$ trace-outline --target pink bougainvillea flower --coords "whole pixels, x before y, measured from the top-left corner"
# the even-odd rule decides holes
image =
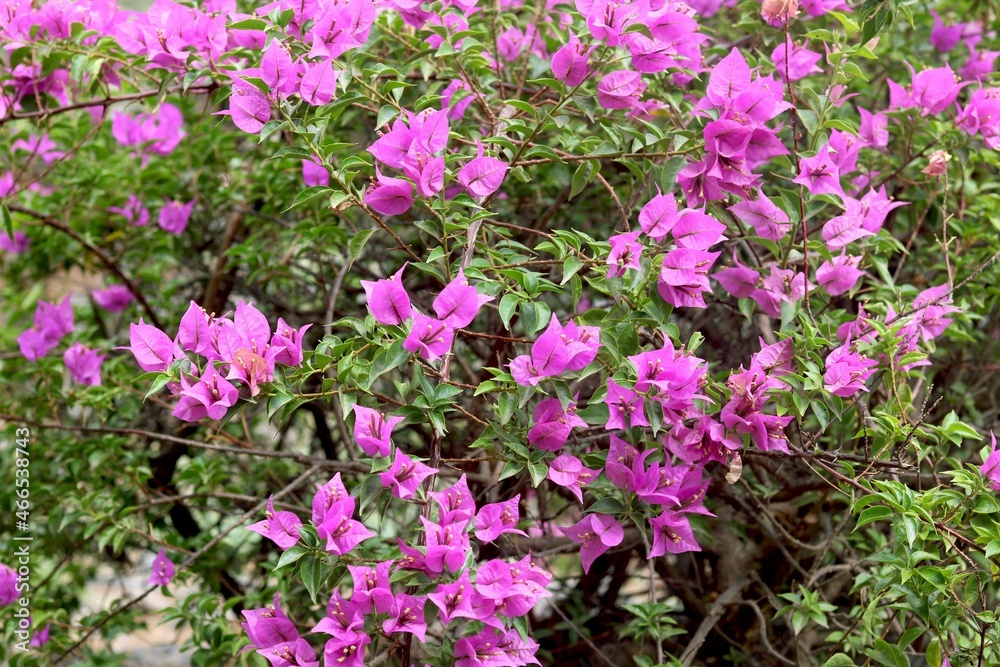
[[[934,21],[934,26],[930,35],[930,42],[934,48],[941,52],[945,53],[950,51],[957,45],[961,38],[965,25],[960,23],[953,25],[945,25],[940,16],[936,11],[930,9],[930,13]]]
[[[271,103],[265,95],[252,84],[243,79],[241,75],[248,76],[248,69],[241,72],[231,73],[232,83],[228,110],[217,112],[217,115],[228,115],[239,129],[250,134],[257,134],[271,118]]]
[[[47,623],[41,631],[33,633],[28,646],[35,648],[39,648],[48,643],[50,639],[51,623]]]
[[[566,342],[562,327],[557,318],[553,313],[548,327],[533,344],[531,350],[531,364],[538,374],[544,377],[559,375],[566,370],[570,357],[570,352]]]
[[[176,235],[183,233],[189,221],[190,217],[195,201],[192,200],[185,204],[178,201],[167,199],[164,206],[160,210],[158,216],[158,224],[163,230]]]
[[[148,580],[147,585],[154,586],[165,586],[169,585],[175,573],[175,567],[172,561],[166,555],[163,549],[161,548],[153,562],[152,568],[152,572]]]
[[[665,510],[660,516],[650,520],[654,538],[647,558],[653,558],[661,556],[668,552],[674,554],[692,551],[702,551],[695,538],[688,519],[681,513],[669,510]]]
[[[149,220],[149,212],[138,198],[134,195],[129,195],[127,202],[123,207],[110,207],[106,210],[120,215],[126,219],[130,226],[145,226]]]
[[[284,99],[296,91],[298,87],[298,72],[287,46],[279,40],[273,40],[263,53],[258,70],[260,79],[267,85],[270,91],[280,99]]]
[[[529,443],[541,449],[548,451],[557,451],[565,444],[573,427],[586,428],[586,423],[576,413],[576,403],[572,402],[564,409],[559,399],[551,396],[539,402],[532,414],[533,425],[528,434]]]
[[[992,430],[990,431],[991,439],[991,448],[990,453],[981,467],[981,474],[986,477],[991,488],[995,491],[1000,492],[1000,452],[997,448],[997,440]]]
[[[275,330],[270,342],[270,348],[273,353],[273,358],[276,363],[294,367],[300,365],[303,360],[303,337],[305,333],[313,324],[308,323],[296,330],[279,317],[276,326]]]
[[[251,644],[243,650],[253,649],[264,650],[278,645],[292,642],[299,638],[299,634],[294,625],[281,609],[279,605],[279,594],[276,592],[272,605],[259,609],[243,610],[242,614],[247,620],[241,624]]]
[[[611,548],[620,544],[624,537],[624,529],[617,519],[607,514],[594,513],[588,515],[583,519],[572,526],[559,529],[563,534],[576,542],[581,543],[580,556],[584,571],[588,573],[591,566],[596,558]]]
[[[664,195],[657,185],[658,194],[645,204],[639,213],[638,220],[643,232],[655,241],[662,241],[671,231],[679,217],[675,198],[669,194]]]
[[[955,102],[962,88],[971,84],[972,82],[961,83],[948,64],[943,67],[926,69],[917,73],[910,67],[912,78],[909,91],[889,78],[890,101],[889,110],[919,107],[923,116],[940,114]]]
[[[585,369],[596,357],[600,347],[600,326],[578,326],[570,319],[562,330],[562,336],[567,348],[569,356],[565,369],[570,372]]]
[[[874,232],[864,227],[863,206],[859,201],[853,198],[844,197],[845,213],[832,218],[824,224],[821,233],[828,249],[833,252],[841,250],[851,243],[865,237],[872,236]]]
[[[5,230],[0,232],[0,250],[16,255],[27,251],[30,245],[30,241],[25,232],[18,230],[13,233],[13,237],[9,236]]]
[[[413,132],[404,122],[402,118],[397,118],[390,131],[383,134],[367,149],[378,161],[387,166],[402,169],[413,140]]]
[[[364,203],[377,213],[390,216],[403,214],[413,206],[413,185],[406,179],[383,176],[376,165],[377,180],[367,190],[364,197]]]
[[[645,450],[641,452],[635,447],[616,436],[612,435],[610,439],[610,445],[605,468],[605,475],[617,487],[627,491],[639,492],[648,486],[650,482],[654,482],[658,473],[657,463],[647,469],[644,461],[653,453],[653,449]]]
[[[424,606],[426,602],[426,598],[422,596],[411,596],[400,592],[395,598],[394,602],[388,613],[388,618],[382,623],[382,629],[388,634],[403,632],[411,633],[422,642],[426,641],[426,623],[424,619]]]
[[[607,383],[607,393],[605,401],[609,409],[609,419],[605,426],[607,430],[620,429],[625,429],[635,426],[648,426],[644,411],[644,401],[641,395],[618,384],[609,377]]]
[[[17,581],[18,577],[16,572],[8,566],[0,563],[0,608],[10,605],[20,597],[17,587]]]
[[[446,524],[471,520],[476,515],[476,506],[474,498],[467,484],[467,477],[463,474],[453,485],[439,492],[430,491],[428,495],[438,504],[439,512],[439,523]]]
[[[114,284],[103,290],[95,290],[92,294],[93,299],[100,307],[109,312],[119,312],[125,309],[135,298],[131,291],[124,285]]]
[[[378,323],[386,325],[399,325],[411,317],[412,309],[410,298],[402,284],[402,273],[406,267],[405,263],[393,276],[373,282],[362,280],[361,282],[366,294],[369,311]]]
[[[707,250],[710,246],[727,239],[722,233],[727,228],[713,217],[699,211],[691,209],[685,209],[680,215],[671,232],[677,247],[698,250]]]
[[[371,637],[362,630],[338,631],[334,637],[327,641],[324,648],[324,665],[337,665],[337,667],[364,667],[366,647],[372,642]],[[318,662],[298,662],[288,663],[289,667],[296,667],[300,665],[307,667],[318,666]],[[324,629],[318,629],[317,632],[328,632]],[[304,638],[298,641],[305,642]]]
[[[133,117],[120,112],[116,113],[112,121],[112,134],[122,146],[136,146],[142,151],[166,156],[171,153],[185,136],[183,129],[183,115],[177,107],[169,103],[163,103],[155,113],[143,113]],[[238,80],[243,85],[253,87],[241,80],[234,79],[234,86]]]
[[[321,60],[308,67],[302,76],[299,89],[299,93],[303,100],[313,106],[319,106],[327,104],[335,97],[337,81],[339,74],[332,66],[332,62],[328,60]]]
[[[508,564],[500,560],[494,559],[481,564],[476,574],[475,588],[478,593],[496,602],[504,599],[510,591],[513,585],[510,568]]]
[[[502,184],[508,169],[508,164],[497,158],[484,155],[482,143],[477,140],[477,156],[461,168],[455,178],[473,197],[486,197],[496,192]]]
[[[301,520],[295,513],[288,511],[275,511],[273,504],[273,493],[269,498],[264,520],[247,526],[246,529],[259,534],[271,540],[284,551],[299,542],[299,528],[302,524]]]
[[[742,265],[736,255],[734,249],[733,258],[734,266],[722,269],[714,273],[712,277],[719,282],[726,291],[738,298],[748,298],[759,287],[760,277],[756,270]]]
[[[426,567],[429,572],[439,574],[447,570],[451,572],[458,572],[463,566],[470,549],[470,543],[466,528],[468,521],[464,520],[454,523],[445,524],[433,523],[421,516],[420,519],[423,526],[426,538]]]
[[[667,253],[663,260],[657,286],[660,296],[668,303],[676,307],[687,307],[706,308],[703,293],[711,291],[707,274],[721,253],[681,248],[677,248]]]
[[[557,457],[550,463],[547,478],[557,485],[567,488],[575,495],[579,502],[583,502],[581,486],[585,485],[598,477],[599,471],[586,468],[578,458],[568,454],[564,454]]]
[[[751,84],[751,71],[745,59],[738,49],[734,47],[729,54],[717,63],[712,69],[706,91],[708,100],[716,107],[725,107]]]
[[[777,318],[781,316],[781,303],[794,304],[804,296],[807,289],[812,287],[806,283],[805,274],[788,269],[782,269],[773,261],[768,266],[770,273],[763,280],[760,287],[753,292],[750,296],[769,316]]]
[[[428,361],[434,361],[450,352],[454,337],[454,329],[445,322],[429,317],[415,311],[412,314],[412,321],[411,330],[403,344],[404,349],[412,353],[418,353]]]
[[[11,144],[11,151],[22,151],[30,153],[32,157],[36,157],[42,160],[45,164],[49,164],[65,156],[65,152],[59,150],[56,144],[51,139],[48,134],[42,134],[41,136],[31,135],[26,139],[18,139]]]
[[[68,294],[58,306],[44,301],[39,301],[37,305],[33,320],[33,326],[21,334],[17,339],[22,355],[30,361],[34,361],[46,355],[59,344],[63,337],[72,331],[74,324],[74,317]]]
[[[480,509],[476,517],[474,531],[477,539],[485,543],[492,542],[503,533],[512,533],[526,536],[525,532],[516,528],[519,518],[519,506],[520,493],[513,498],[504,502],[485,505]]]
[[[479,293],[475,287],[470,286],[461,267],[455,278],[438,294],[433,303],[433,308],[438,318],[453,328],[463,328],[472,323],[482,305],[494,300],[494,297]]]
[[[820,73],[824,70],[816,65],[822,59],[822,54],[809,50],[803,43],[792,43],[790,38],[772,51],[771,58],[775,68],[775,74],[779,79],[784,79],[786,74],[791,81],[796,81],[814,73]],[[791,45],[789,56],[789,43]]]
[[[335,593],[327,608],[327,615],[334,616],[332,607],[348,608],[356,608],[359,614],[357,620],[359,627],[364,625],[364,619],[360,614],[369,614],[374,610],[376,614],[384,614],[388,612],[394,600],[392,592],[392,585],[389,581],[389,571],[394,561],[386,560],[376,564],[374,568],[357,565],[347,565],[354,587],[350,602],[345,602],[339,599],[339,594]]]
[[[824,388],[835,395],[846,398],[852,396],[858,391],[868,391],[865,382],[875,372],[878,362],[852,350],[849,339],[845,344],[833,350],[826,358],[826,372],[824,376]]]
[[[539,645],[532,639],[523,639],[516,629],[500,630],[489,626],[476,635],[458,640],[454,648],[455,667],[476,667],[517,665],[538,664],[535,654]]]
[[[766,239],[777,241],[783,238],[790,230],[792,226],[789,217],[782,209],[777,206],[758,189],[756,199],[745,199],[731,207],[729,209],[738,219],[752,227],[757,235]]]
[[[185,375],[181,376],[180,400],[173,410],[173,415],[182,421],[193,422],[206,418],[213,419],[223,419],[229,408],[237,403],[239,396],[239,389],[216,371],[214,362],[209,362],[199,381],[191,383]]]
[[[361,523],[352,518],[355,507],[355,499],[345,493],[339,499],[321,507],[320,521],[316,521],[316,500],[313,507],[314,521],[319,537],[326,540],[326,548],[329,552],[339,556],[352,551],[357,545],[375,535]],[[324,493],[324,497],[334,497]]]
[[[395,425],[403,421],[404,417],[384,417],[380,411],[358,405],[355,405],[353,409],[356,416],[354,430],[354,438],[363,451],[370,456],[379,456],[386,457],[391,453],[391,433]]]
[[[348,569],[351,573],[354,589],[350,602],[363,614],[368,614],[374,609],[375,613],[380,614],[387,613],[394,600],[391,589],[390,576],[390,571],[393,561],[379,561],[374,568],[363,566],[347,565]]]
[[[139,366],[146,372],[161,372],[167,370],[176,358],[180,358],[183,354],[175,343],[163,332],[154,326],[145,324],[141,317],[138,324],[130,323],[130,344],[128,348],[134,356]]]
[[[177,344],[186,350],[213,360],[221,360],[212,338],[212,331],[207,313],[192,300],[187,311],[181,319],[176,340]]]
[[[887,147],[889,142],[888,117],[885,113],[879,112],[873,114],[868,110],[858,107],[858,111],[861,118],[859,133],[861,139],[865,141],[868,146],[879,148],[883,148]]]
[[[552,55],[551,66],[554,77],[569,87],[579,86],[586,78],[589,73],[588,60],[595,47],[586,49],[575,34],[571,30],[569,41]]]
[[[429,156],[425,153],[419,153],[413,159],[407,158],[403,166],[404,174],[415,183],[417,192],[420,196],[428,198],[440,192],[444,185],[445,161],[443,156]]]
[[[800,174],[792,181],[804,186],[813,194],[835,194],[843,197],[844,193],[840,181],[840,173],[836,164],[831,157],[829,144],[825,144],[816,155],[810,158],[801,158],[800,163]]]
[[[463,571],[461,575],[455,582],[448,584],[439,583],[434,593],[427,594],[428,599],[438,607],[440,620],[447,625],[457,618],[476,618],[476,614],[472,606],[473,595],[475,589],[469,578],[468,571]]]
[[[638,238],[642,232],[636,231],[628,233],[617,234],[609,238],[611,249],[607,259],[608,269],[607,278],[624,276],[626,269],[641,269],[640,259],[643,247]]]
[[[618,70],[606,74],[597,85],[597,98],[600,106],[607,109],[631,109],[637,104],[646,88],[646,84],[642,80],[642,73],[631,70]]]
[[[393,495],[399,498],[404,499],[413,497],[417,489],[426,478],[437,473],[439,471],[422,463],[411,459],[397,447],[392,464],[388,470],[380,474],[380,480],[383,487],[391,487]]]
[[[333,635],[334,639],[341,639],[349,637],[358,631],[363,631],[364,625],[364,613],[360,605],[356,602],[355,598],[360,592],[363,596],[365,591],[359,591],[357,586],[364,586],[366,582],[359,582],[355,576],[355,592],[351,600],[344,600],[339,591],[335,589],[327,605],[327,614],[311,631]],[[354,570],[365,570],[372,572],[369,568],[354,566],[348,566],[352,571],[352,578]],[[386,591],[389,596],[389,603],[391,606],[392,596],[391,592]],[[370,600],[367,611],[371,612]],[[328,641],[327,648],[331,645]],[[332,653],[337,654],[336,649]]]
[[[816,277],[818,284],[830,294],[835,296],[840,295],[854,288],[864,271],[856,268],[862,258],[858,256],[849,256],[844,253],[834,258],[832,262],[826,261],[816,270]]]
[[[321,186],[325,187],[329,186],[330,180],[330,175],[328,171],[315,156],[311,160],[301,160],[303,181],[307,187]]]
[[[90,386],[99,386],[101,382],[101,366],[105,357],[96,350],[89,349],[81,343],[77,342],[67,349],[64,354],[63,359],[65,366],[69,370],[74,383]]]

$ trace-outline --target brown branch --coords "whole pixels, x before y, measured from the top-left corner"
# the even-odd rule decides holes
[[[185,91],[181,85],[169,88],[165,91],[154,89],[119,96],[73,103],[51,109],[43,109],[26,113],[12,114],[0,119],[0,126],[13,121],[26,119],[45,118],[66,112],[98,106],[105,107],[121,102],[141,100],[156,96],[160,94],[172,94],[176,93],[189,94],[209,94],[219,88],[218,84],[213,83],[205,86],[190,87]]]
[[[149,318],[151,324],[162,329],[159,319],[135,283],[125,275],[114,259],[98,247],[92,244],[82,237],[78,232],[67,225],[43,213],[15,204],[8,204],[9,210],[31,217],[71,237],[87,250],[98,258],[126,287],[139,303]]]

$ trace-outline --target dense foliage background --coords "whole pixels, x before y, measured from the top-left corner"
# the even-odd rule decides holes
[[[986,665],[1000,663],[996,575],[1000,550],[1000,453],[991,458],[989,431],[1000,421],[1000,193],[997,188],[1000,88],[993,88],[997,14],[992,3],[818,0],[497,2],[383,0],[171,3],[133,14],[108,0],[7,2],[0,12],[0,291],[2,527],[0,659],[15,665],[123,665],[111,643],[149,623],[148,610],[186,628],[191,664],[355,665]],[[144,594],[85,608],[80,591],[105,567],[150,579]],[[30,544],[30,590],[16,590],[23,545]],[[149,593],[183,588],[168,608],[151,608]]]

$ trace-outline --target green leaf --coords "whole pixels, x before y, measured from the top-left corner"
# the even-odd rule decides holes
[[[285,211],[291,210],[321,196],[326,196],[335,191],[333,189],[325,186],[311,186],[298,194],[293,202]]]
[[[283,552],[274,570],[276,570],[295,562],[307,554],[309,550],[301,546],[292,546]]]
[[[843,653],[837,653],[829,658],[823,665],[822,667],[856,667],[855,661],[847,655]]]
[[[301,569],[301,574],[303,582],[314,604],[318,601],[317,594],[324,578],[323,575],[325,570],[323,561],[319,558],[310,558],[303,563]]]
[[[560,284],[563,285],[567,282],[584,266],[583,262],[574,255],[567,257],[563,265],[563,278]]]
[[[889,667],[909,667],[909,661],[901,649],[881,639],[876,639],[875,646],[866,652],[868,656],[877,663]]]
[[[893,510],[883,505],[866,508],[860,515],[855,531],[873,522],[890,518],[893,514]]]
[[[379,110],[375,128],[377,130],[384,126],[390,121],[395,118],[398,112],[395,107],[388,105],[384,105]]]
[[[599,513],[617,516],[625,512],[625,507],[621,501],[616,498],[607,497],[599,500],[585,510],[589,513]]]
[[[0,222],[2,222],[3,228],[3,232],[7,234],[9,238],[13,240],[14,234],[12,218],[5,202],[0,199]]]
[[[547,477],[548,467],[545,463],[536,463],[532,462],[527,464],[531,478],[533,486],[537,488]]]
[[[348,249],[350,258],[352,262],[359,256],[361,251],[369,239],[376,230],[377,228],[374,227],[369,229],[363,230],[355,234],[349,243]]]
[[[510,321],[521,299],[521,298],[512,292],[503,296],[498,307],[500,316],[506,329],[510,331]]]
[[[249,18],[233,23],[226,27],[231,30],[242,30],[261,31],[265,30],[268,26],[267,22],[261,19]]]
[[[586,187],[593,178],[597,170],[596,160],[586,160],[580,164],[574,173],[571,184],[571,191],[568,199],[572,199]]]

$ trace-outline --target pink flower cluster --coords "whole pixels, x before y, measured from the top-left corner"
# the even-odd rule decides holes
[[[479,667],[488,657],[488,664],[516,666],[538,663],[534,656],[538,645],[507,626],[510,620],[526,615],[541,599],[552,596],[546,589],[552,577],[527,556],[514,563],[496,559],[465,567],[472,552],[469,532],[485,544],[505,533],[525,534],[517,529],[519,496],[477,509],[464,475],[455,484],[439,492],[429,492],[438,509],[436,522],[421,516],[427,546],[420,550],[399,541],[401,559],[377,561],[374,566],[348,565],[354,587],[349,599],[343,597],[340,590],[333,591],[324,617],[311,631],[331,636],[323,647],[326,664],[364,666],[365,652],[377,625],[388,635],[410,634],[422,643],[427,643],[427,623],[424,610],[428,600],[438,609],[438,619],[443,627],[464,624],[467,633],[454,644],[455,664],[464,667]],[[243,612],[247,622],[242,624],[252,644],[245,649],[254,649],[276,667],[318,665],[317,654],[280,609],[276,595],[273,606]],[[343,557],[374,534],[353,518],[356,500],[348,494],[338,475],[318,489],[313,501],[312,521],[329,552]],[[248,527],[287,549],[298,542],[301,521],[293,512],[275,512],[271,498],[265,520]],[[394,590],[391,581],[394,570],[416,570],[426,574],[435,588],[422,596]]]
[[[240,301],[232,318],[210,316],[192,301],[187,312],[181,319],[178,333],[174,339],[156,327],[140,321],[130,325],[130,345],[123,349],[129,349],[142,369],[148,372],[168,373],[177,361],[185,360],[189,362],[188,353],[203,357],[206,362],[201,365],[183,364],[179,371],[179,381],[167,383],[168,390],[180,398],[172,414],[180,419],[191,422],[207,418],[220,420],[240,397],[240,389],[230,381],[234,380],[253,397],[260,392],[260,384],[272,381],[276,364],[297,367],[303,360],[303,335],[312,324],[307,324],[296,330],[279,318],[273,334],[265,316],[251,304]]]
[[[126,147],[136,147],[137,152],[146,160],[149,154],[168,155],[177,147],[185,135],[183,128],[183,115],[177,107],[169,103],[163,103],[155,113],[140,113],[134,117],[122,112],[116,112],[111,123],[112,134],[119,144]]]
[[[510,362],[511,375],[517,383],[523,386],[537,386],[542,379],[561,375],[565,372],[572,372],[582,370],[594,360],[600,347],[600,328],[595,326],[578,326],[570,320],[564,328],[553,314],[547,328],[532,345],[530,354],[519,356]]]
[[[411,319],[410,331],[403,344],[405,349],[433,361],[449,353],[454,339],[455,331],[472,323],[482,305],[493,300],[491,296],[481,294],[468,283],[463,270],[459,269],[457,276],[435,297],[432,306],[437,319],[413,310],[410,298],[401,282],[405,265],[391,277],[375,281],[361,281],[367,296],[369,311],[377,322],[384,325],[399,325]]]
[[[754,443],[762,450],[788,452],[787,439],[783,430],[793,419],[792,415],[780,416],[767,414],[763,412],[770,390],[788,387],[779,377],[793,371],[793,354],[792,339],[786,339],[772,345],[765,345],[761,340],[762,350],[751,356],[749,369],[744,370],[742,365],[738,371],[731,374],[725,385],[731,392],[731,400],[722,408],[720,419],[727,429],[742,434],[749,434]]]
[[[918,352],[920,342],[929,342],[943,334],[952,320],[945,316],[959,309],[950,304],[950,291],[947,283],[923,291],[916,296],[911,306],[911,312],[901,317],[890,307],[883,321],[887,326],[900,325],[895,335],[898,340],[893,346],[893,355],[897,368],[904,371],[914,367],[930,364],[926,359],[901,365],[897,362],[909,353]],[[858,391],[867,391],[865,383],[879,364],[877,360],[868,358],[859,351],[859,344],[875,344],[877,336],[863,307],[859,307],[859,313],[855,320],[840,326],[837,331],[837,338],[843,343],[827,356],[824,387],[833,394],[844,397],[851,397]],[[883,355],[882,362],[889,364]]]

